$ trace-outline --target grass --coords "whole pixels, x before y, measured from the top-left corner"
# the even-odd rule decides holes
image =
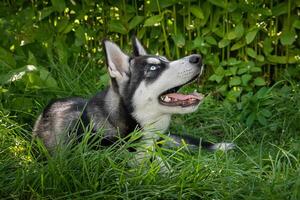
[[[177,133],[186,133],[202,137],[214,142],[227,141],[233,141],[238,145],[235,150],[227,152],[208,152],[203,150],[189,151],[183,147],[178,149],[169,149],[159,148],[157,153],[172,166],[172,172],[164,174],[159,173],[159,167],[154,163],[146,162],[137,168],[130,168],[127,164],[133,155],[126,150],[130,143],[97,150],[93,150],[83,142],[72,148],[68,146],[62,149],[54,156],[50,156],[38,141],[32,141],[30,122],[18,119],[18,113],[14,112],[0,111],[0,198],[5,199],[79,199],[83,198],[92,199],[296,199],[300,199],[300,139],[298,122],[300,118],[299,110],[300,99],[300,90],[298,86],[285,97],[274,92],[273,104],[268,106],[274,110],[273,115],[266,127],[255,124],[252,128],[248,128],[238,119],[239,113],[233,106],[229,106],[215,100],[211,97],[207,97],[205,102],[196,113],[180,116],[175,116],[170,131]],[[69,95],[67,91],[73,94],[90,95],[101,85],[95,74],[99,73],[96,68],[85,73],[87,68],[83,67],[75,73],[83,75],[77,79],[64,71],[62,76],[56,76],[63,89],[60,95]],[[47,96],[35,99],[43,105],[47,101]],[[80,82],[88,82],[87,86],[81,86]],[[42,109],[39,104],[36,109]]]

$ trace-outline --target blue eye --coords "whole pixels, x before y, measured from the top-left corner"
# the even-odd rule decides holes
[[[157,70],[158,67],[154,65],[153,64],[150,68],[150,71],[153,71]]]

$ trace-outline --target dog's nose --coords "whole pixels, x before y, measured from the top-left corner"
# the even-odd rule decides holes
[[[193,64],[197,64],[201,65],[201,56],[197,54],[193,54],[195,55],[191,55],[189,58],[189,62]]]

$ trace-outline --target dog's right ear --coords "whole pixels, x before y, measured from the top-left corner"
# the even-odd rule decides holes
[[[127,78],[127,75],[129,71],[129,56],[122,52],[122,51],[119,47],[119,46],[112,42],[108,40],[104,40],[103,43],[104,49],[105,51],[107,64],[109,73],[112,78],[116,78],[116,79],[118,82]]]
[[[137,38],[136,36],[132,36],[132,40],[133,50],[134,56],[138,56],[147,55],[147,52],[146,51],[140,42]]]

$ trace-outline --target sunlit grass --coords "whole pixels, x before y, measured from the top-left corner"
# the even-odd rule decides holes
[[[191,151],[183,147],[178,149],[168,149],[160,148],[157,152],[171,167],[171,172],[160,173],[159,166],[154,163],[145,161],[143,165],[132,168],[127,165],[133,154],[125,150],[133,144],[127,143],[97,150],[92,149],[84,143],[73,146],[62,147],[55,155],[50,156],[42,145],[30,138],[31,131],[24,128],[17,123],[17,119],[1,113],[2,122],[0,128],[1,133],[0,182],[1,186],[0,193],[3,198],[29,199],[34,198],[69,199],[77,198],[100,199],[141,199],[145,198],[156,199],[193,199],[197,198],[208,199],[299,199],[300,176],[300,160],[299,135],[293,127],[284,127],[284,124],[280,124],[285,118],[272,121],[286,130],[286,135],[278,137],[278,132],[273,132],[263,127],[247,128],[235,118],[236,112],[225,107],[209,97],[196,114],[175,117],[170,131],[178,133],[187,133],[203,137],[211,141],[233,141],[238,145],[235,150],[227,152],[208,152],[202,149]]]

